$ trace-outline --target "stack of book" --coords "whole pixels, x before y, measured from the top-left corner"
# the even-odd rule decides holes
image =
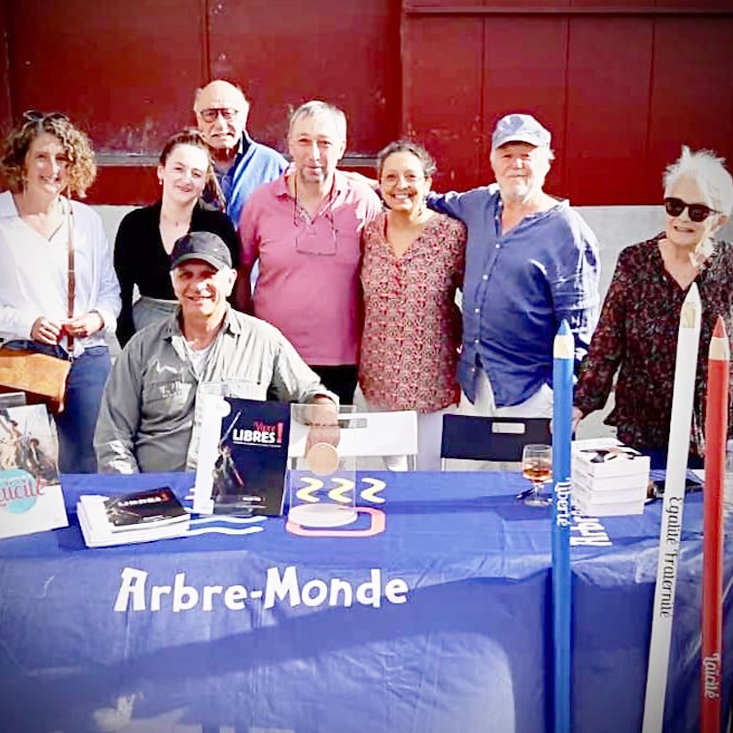
[[[190,521],[188,513],[170,488],[163,487],[150,490],[110,497],[95,495],[82,495],[77,505],[77,513],[85,543],[90,547],[100,547],[124,544],[145,542],[182,536],[188,532]]]
[[[603,516],[637,514],[643,513],[650,473],[650,458],[612,438],[601,438],[573,441],[572,446],[572,481],[573,501],[581,512],[588,516]]]

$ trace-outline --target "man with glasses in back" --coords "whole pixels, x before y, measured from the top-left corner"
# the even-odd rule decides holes
[[[276,180],[257,188],[244,207],[239,225],[242,270],[235,304],[245,308],[249,302],[249,271],[258,259],[260,270],[253,297],[254,315],[276,326],[294,346],[306,363],[319,375],[326,386],[338,395],[343,404],[352,404],[357,380],[358,347],[361,334],[361,291],[359,279],[362,228],[382,210],[378,197],[368,185],[335,169],[346,148],[346,117],[340,109],[321,101],[310,101],[300,106],[290,117],[288,144],[293,163],[291,168]]]
[[[227,204],[226,212],[234,226],[238,227],[241,211],[248,197],[257,186],[275,180],[287,167],[288,163],[282,155],[273,149],[252,140],[247,133],[246,124],[250,105],[240,88],[224,80],[215,80],[197,91],[194,106],[198,127],[210,147],[218,179]]]

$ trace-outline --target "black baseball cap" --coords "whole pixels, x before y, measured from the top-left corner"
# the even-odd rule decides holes
[[[225,267],[232,268],[232,261],[230,251],[222,239],[214,233],[205,231],[195,231],[184,235],[176,241],[170,257],[170,266],[171,270],[190,260],[201,260],[220,270]]]

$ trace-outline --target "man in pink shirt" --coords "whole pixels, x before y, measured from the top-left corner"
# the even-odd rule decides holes
[[[241,266],[236,305],[245,310],[250,302],[249,277],[252,266],[259,259],[260,272],[253,295],[254,315],[275,325],[295,347],[302,358],[321,378],[326,387],[339,395],[342,404],[352,403],[357,380],[358,348],[361,332],[362,306],[359,278],[362,228],[381,211],[381,202],[370,187],[336,170],[346,146],[346,120],[342,111],[324,101],[310,101],[299,107],[290,118],[288,141],[293,166],[278,179],[255,189],[243,210],[239,226],[241,245]]]

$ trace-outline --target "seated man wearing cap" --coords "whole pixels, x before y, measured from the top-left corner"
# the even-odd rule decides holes
[[[552,414],[552,350],[554,337],[562,319],[566,319],[574,335],[576,366],[585,354],[597,320],[599,304],[599,263],[596,237],[578,213],[570,208],[568,201],[555,199],[542,190],[553,156],[550,133],[530,114],[510,114],[499,120],[492,137],[491,164],[498,184],[460,193],[428,196],[429,207],[464,221],[468,231],[463,297],[463,336],[458,375],[463,393],[461,404],[463,413],[488,416],[545,417]]]
[[[175,294],[180,306],[177,313],[136,333],[117,359],[105,389],[95,434],[95,447],[100,471],[123,473],[192,470],[196,467],[201,416],[196,404],[199,387],[203,382],[224,382],[231,380],[246,384],[248,398],[265,400],[270,394],[278,400],[321,403],[333,408],[337,401],[277,329],[267,323],[233,310],[227,303],[236,278],[229,250],[221,239],[213,233],[200,231],[187,234],[177,241],[171,255],[171,277]]]

